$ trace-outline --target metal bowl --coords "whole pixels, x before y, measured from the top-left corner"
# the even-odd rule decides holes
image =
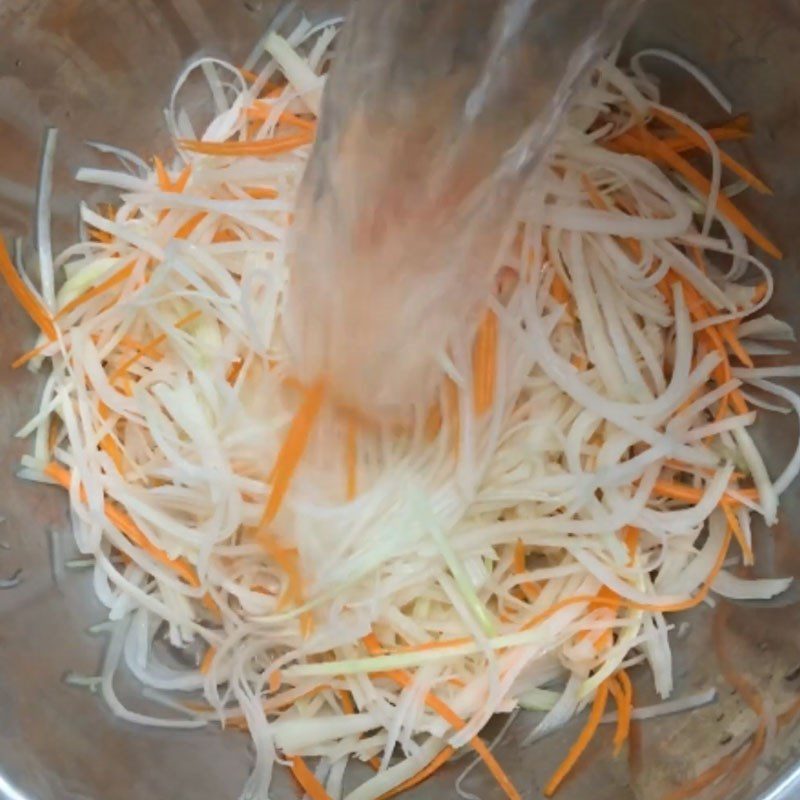
[[[214,800],[237,797],[249,767],[246,737],[217,731],[168,733],[121,724],[98,699],[61,682],[65,671],[96,673],[103,641],[86,633],[89,624],[104,618],[86,575],[63,569],[71,549],[65,500],[58,491],[21,483],[14,472],[27,444],[11,437],[35,404],[39,382],[27,372],[8,369],[11,360],[30,345],[34,331],[5,290],[0,290],[0,515],[0,579],[22,568],[22,584],[0,595],[0,796],[17,800],[194,798]],[[66,242],[75,231],[77,192],[70,179],[78,165],[99,161],[82,143],[97,138],[147,154],[168,150],[161,111],[180,66],[200,50],[238,60],[248,51],[276,9],[271,0],[4,0],[0,5],[0,228],[7,236],[30,235],[39,145],[46,124],[61,128],[53,209],[56,241]],[[773,198],[750,200],[747,209],[789,255],[775,270],[777,289],[773,312],[800,326],[800,275],[797,258],[800,241],[800,2],[793,0],[652,0],[627,45],[669,47],[707,69],[742,110],[751,111],[758,132],[742,153],[776,190]],[[611,759],[608,730],[598,737],[558,796],[562,800],[657,800],[713,761],[719,747],[747,726],[747,706],[722,674],[711,641],[714,620],[737,669],[777,707],[800,694],[800,607],[796,590],[772,604],[719,605],[682,617],[691,623],[687,634],[675,642],[677,696],[717,685],[718,703],[693,712],[635,725],[627,758]],[[744,773],[731,796],[743,800],[786,800],[800,796],[800,735],[791,722],[779,727],[765,755]],[[579,722],[522,752],[517,745],[530,720],[519,719],[497,753],[526,798],[535,797],[575,735]],[[796,486],[784,499],[782,521],[771,531],[757,531],[758,572],[800,576],[800,531]],[[708,101],[683,73],[654,63],[670,101],[708,121]],[[785,462],[794,446],[795,421],[783,417],[762,422],[759,431],[773,466]],[[454,797],[453,779],[462,766],[455,765],[408,795],[411,799]],[[486,799],[496,796],[496,789],[475,770],[464,787]],[[649,677],[643,669],[637,681],[637,704],[654,700]],[[286,775],[277,776],[273,798],[298,796]],[[136,693],[135,684],[122,679],[121,695]]]

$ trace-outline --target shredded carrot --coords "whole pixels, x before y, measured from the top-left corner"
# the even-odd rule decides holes
[[[244,365],[244,360],[241,358],[237,358],[230,366],[226,375],[226,380],[230,385],[234,385]]]
[[[554,272],[550,290],[551,295],[556,302],[563,305],[567,304],[570,298],[570,294],[566,284],[558,273]]]
[[[49,313],[27,286],[18,273],[11,260],[6,247],[4,239],[0,235],[0,273],[18,302],[49,340],[54,341],[57,337],[55,326]]]
[[[577,370],[581,372],[585,371],[587,368],[589,363],[587,358],[583,355],[575,353],[571,356],[570,360],[570,364]]]
[[[271,476],[271,490],[259,526],[259,533],[263,535],[267,527],[274,519],[278,512],[296,469],[306,448],[313,424],[320,409],[324,395],[324,382],[319,380],[307,390],[299,410],[293,419],[286,437],[277,457]]]
[[[278,193],[275,189],[267,187],[247,187],[245,190],[252,199],[274,199],[278,197]]]
[[[754,555],[751,547],[747,541],[736,514],[729,503],[722,502],[721,506],[729,526],[738,542],[743,554],[743,563],[751,566],[754,562]]]
[[[163,191],[170,191],[171,187],[171,182],[161,159],[157,156],[153,158],[158,186]]]
[[[750,115],[746,114],[740,114],[721,125],[705,129],[715,142],[732,141],[746,139],[752,136]],[[645,150],[627,130],[604,142],[605,146],[617,152],[645,155]],[[696,140],[687,138],[683,136],[677,136],[662,139],[663,143],[678,152],[683,152],[697,148]]]
[[[708,152],[707,142],[694,130],[690,126],[686,125],[669,113],[659,108],[653,108],[653,113],[656,118],[670,127],[685,138],[691,141],[698,147]],[[720,161],[724,165],[757,191],[763,194],[772,194],[771,189],[762,181],[748,170],[725,151],[718,150]]]
[[[314,624],[313,615],[310,610],[305,610],[300,616],[300,631],[303,639],[307,639],[313,631]]]
[[[188,183],[192,170],[192,166],[188,163],[184,168],[176,180],[172,185],[172,191],[175,193],[183,193]]]
[[[100,440],[100,447],[111,459],[119,473],[123,474],[123,459],[122,452],[112,434],[108,433]],[[110,415],[110,411],[106,405],[101,401],[98,405],[98,414],[103,420],[107,420]]]
[[[301,117],[288,111],[284,110],[279,114],[278,121],[312,132],[316,129],[316,122]],[[257,102],[248,108],[246,112],[248,118],[258,120],[266,120],[270,118],[274,110],[269,103],[265,103],[263,102]]]
[[[199,668],[200,674],[206,675],[217,652],[215,646],[209,646],[204,655],[200,663]]]
[[[692,597],[676,603],[658,604],[642,603],[625,599],[617,595],[604,596],[600,594],[590,595],[575,595],[558,601],[523,624],[520,630],[527,630],[541,624],[557,613],[570,605],[585,604],[593,609],[604,608],[618,609],[622,608],[652,612],[675,612],[688,610],[702,603],[709,594],[713,581],[721,570],[732,538],[732,531],[728,529],[718,556],[706,580],[696,594]],[[470,644],[474,640],[470,637],[460,637],[448,639],[441,639],[399,649],[393,652],[410,652],[434,649],[442,649]]]
[[[197,140],[179,140],[179,145],[189,151],[207,155],[228,156],[265,156],[288,152],[312,142],[314,138],[305,133],[295,135],[253,142],[205,142]]]
[[[597,688],[589,717],[586,724],[564,760],[545,787],[543,793],[546,797],[550,797],[556,792],[563,781],[571,771],[595,734],[605,711],[609,689],[609,680],[606,680]]]
[[[459,393],[457,385],[448,376],[444,383],[444,402],[447,415],[452,424],[453,438],[453,451],[456,458],[458,456],[460,445],[460,424],[459,401]]]
[[[424,426],[425,436],[427,442],[432,442],[438,434],[441,429],[442,422],[441,403],[436,401],[431,406],[428,412]]]
[[[212,240],[213,243],[219,243],[239,241],[239,236],[229,228],[223,228],[216,232]]]
[[[738,141],[744,140],[749,138],[753,135],[747,131],[730,128],[720,127],[707,129],[707,132],[715,142]],[[696,140],[682,136],[678,136],[662,140],[665,144],[675,151],[680,153],[692,150],[698,147]]]
[[[55,315],[55,320],[59,319],[87,302],[104,293],[110,289],[126,280],[132,273],[136,262],[131,262],[116,271],[110,276],[82,294],[65,304]]]
[[[269,691],[273,694],[278,692],[282,684],[282,676],[280,670],[275,669],[270,675],[268,683]]]
[[[495,391],[497,350],[497,330],[498,320],[493,311],[487,311],[477,331],[473,352],[474,394],[474,403],[475,413],[479,415],[488,410],[492,405]]]
[[[657,480],[654,485],[653,492],[669,498],[697,504],[704,494],[703,490],[680,483],[663,480]],[[734,490],[739,494],[750,499],[757,499],[758,493],[756,489],[747,488]],[[735,502],[735,498],[728,492],[726,492],[726,498],[731,501]]]
[[[51,346],[52,341],[48,339],[48,340],[30,350],[12,362],[11,366],[13,370],[20,367],[43,353],[47,348]]]
[[[630,738],[630,734],[632,718],[632,714],[634,706],[634,699],[633,686],[626,670],[622,669],[617,672],[616,677],[623,691],[625,699],[625,712],[626,716],[625,737],[626,739]]]
[[[61,427],[59,418],[54,414],[50,416],[49,424],[47,450],[48,454],[52,454],[54,450],[58,440]]]
[[[242,67],[239,67],[238,70],[241,75],[247,80],[252,83],[258,79],[258,74],[250,70],[246,69]]]
[[[305,130],[312,132],[316,130],[316,122],[314,121],[304,119],[299,116],[287,111],[283,111],[280,117],[280,121],[285,123],[290,124]]]
[[[630,701],[621,680],[616,676],[609,680],[608,685],[610,691],[614,698],[617,708],[617,722],[613,741],[614,749],[614,757],[618,756],[624,743],[628,739],[631,719],[631,712]]]
[[[470,740],[470,745],[482,759],[502,789],[511,800],[522,800],[520,795],[487,746],[477,735]],[[466,726],[466,722],[462,719],[443,701],[431,692],[427,692],[424,696],[424,703],[456,730],[461,730]],[[393,670],[382,674],[404,687],[410,686],[413,682],[411,675],[403,670]],[[374,634],[370,633],[362,639],[370,653],[380,652],[381,646]]]
[[[206,212],[199,212],[198,214],[194,215],[179,228],[174,235],[174,239],[181,240],[188,238],[188,237],[206,217]]]
[[[143,345],[141,349],[115,369],[109,379],[112,383],[119,378],[127,373],[130,368],[144,356],[148,356],[157,357],[157,348],[167,340],[167,333],[162,333]],[[202,314],[201,310],[195,310],[182,318],[175,323],[174,328],[180,328],[189,324]]]
[[[298,756],[289,756],[290,767],[294,778],[308,796],[313,800],[332,800],[324,788],[319,782],[313,773],[307,766],[302,758]]]
[[[728,322],[716,326],[720,332],[721,336],[727,343],[731,350],[741,363],[750,368],[754,366],[752,358],[748,352],[743,348],[735,332],[736,327],[734,322]]]
[[[156,156],[153,159],[159,189],[164,192],[177,193],[182,193],[187,185],[191,172],[191,165],[187,165],[181,172],[175,182],[171,180],[160,158]]]
[[[639,126],[636,130],[636,135],[648,150],[649,154],[663,161],[678,172],[699,191],[708,194],[711,188],[710,181],[682,157],[667,146],[643,126]],[[779,259],[783,257],[781,251],[755,227],[723,192],[718,197],[717,204],[719,209],[746,237],[774,258]]]
[[[345,689],[340,689],[337,693],[340,699],[344,713],[349,715],[355,713],[356,711],[355,705],[352,699],[350,692]]]
[[[356,420],[352,417],[347,420],[346,447],[346,496],[348,500],[353,500],[357,494],[357,456],[358,428]]]
[[[106,499],[104,506],[106,517],[132,542],[141,548],[153,558],[171,568],[190,585],[196,588],[200,586],[200,582],[196,574],[189,564],[182,558],[172,559],[162,550],[152,544],[134,522],[125,513]],[[44,469],[45,474],[69,491],[71,485],[71,474],[66,468],[55,462],[50,462]],[[86,499],[85,489],[81,488],[80,493],[82,500]]]

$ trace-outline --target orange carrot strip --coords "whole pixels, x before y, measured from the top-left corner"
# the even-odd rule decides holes
[[[622,669],[615,675],[623,691],[625,699],[625,713],[626,717],[625,728],[625,739],[629,739],[634,704],[633,687],[626,670]]]
[[[616,596],[584,595],[575,595],[558,601],[523,624],[520,630],[527,630],[542,623],[566,607],[577,604],[586,604],[594,609],[601,608],[617,609],[622,608],[652,612],[675,612],[687,610],[696,606],[703,602],[709,593],[714,579],[722,568],[732,537],[732,531],[728,529],[719,554],[705,582],[694,596],[686,600],[675,603],[661,604],[640,603]],[[403,648],[393,652],[410,652],[429,649],[455,647],[471,643],[473,639],[468,636],[449,639],[443,639]]]
[[[60,428],[58,417],[55,415],[51,415],[49,423],[48,437],[47,452],[52,454],[59,438]]]
[[[347,423],[346,454],[346,474],[347,478],[346,489],[346,494],[347,500],[353,500],[357,494],[357,447],[358,427],[355,419],[351,417]]]
[[[744,140],[749,138],[753,135],[747,131],[724,128],[707,128],[707,132],[715,142],[736,141]],[[665,144],[675,151],[680,153],[696,149],[698,145],[694,140],[681,136],[675,137],[663,140]]]
[[[306,133],[254,142],[204,142],[196,140],[179,140],[180,146],[189,151],[207,155],[230,156],[267,156],[290,151],[312,142],[312,137]]]
[[[230,366],[226,375],[226,380],[231,386],[235,383],[244,365],[244,359],[238,358]]]
[[[215,646],[209,646],[204,655],[199,666],[199,671],[204,675],[208,674],[213,659],[217,652]]]
[[[446,413],[448,417],[452,422],[453,442],[453,449],[455,457],[458,457],[460,445],[460,423],[459,400],[459,391],[457,386],[453,380],[447,377],[444,383],[444,401]]]
[[[316,128],[316,122],[304,119],[288,111],[283,111],[279,116],[278,121],[290,124],[308,131],[314,131]],[[247,117],[251,119],[262,120],[269,119],[273,111],[269,104],[261,102],[257,102],[246,110]]]
[[[576,604],[586,604],[594,609],[601,608],[617,609],[622,608],[652,612],[675,612],[687,610],[701,604],[708,595],[714,579],[722,568],[732,537],[732,531],[728,529],[718,556],[705,582],[694,596],[682,602],[663,604],[641,603],[624,599],[617,595],[612,596],[592,595],[575,595],[558,601],[526,622],[520,630],[527,630],[542,623],[564,608]],[[410,652],[433,649],[453,647],[469,644],[474,640],[470,637],[460,637],[449,639],[442,639],[392,650],[392,652]],[[377,652],[374,647],[370,652],[382,654],[381,646],[377,643]]]
[[[497,325],[497,316],[491,311],[487,311],[478,329],[473,350],[473,361],[474,385],[473,389],[475,413],[479,415],[488,410],[493,403],[496,375]]]
[[[101,448],[111,459],[120,475],[123,471],[123,458],[122,453],[111,433],[107,433],[103,438],[100,443]],[[98,413],[102,420],[107,420],[110,415],[110,409],[101,401],[98,405]]]
[[[216,232],[212,240],[213,243],[217,243],[238,241],[239,237],[227,227]]]
[[[671,149],[644,127],[639,126],[636,131],[639,139],[654,156],[663,161],[678,172],[699,191],[708,194],[711,188],[710,181],[678,154]],[[774,258],[779,259],[783,257],[781,251],[749,221],[745,215],[740,211],[726,195],[720,193],[717,203],[720,213],[724,214],[746,237]]]
[[[670,498],[698,504],[704,493],[701,489],[675,482],[664,480],[657,480],[654,485],[653,493],[658,493]],[[738,493],[750,499],[756,499],[758,496],[757,490],[753,489],[736,489]],[[734,500],[733,496],[727,493],[726,496],[729,500]]]
[[[271,478],[272,487],[259,526],[259,534],[263,535],[267,526],[273,521],[280,507],[293,476],[307,445],[313,424],[321,406],[324,395],[324,382],[319,380],[307,390],[303,401],[290,426],[288,433],[278,454]]]
[[[352,699],[350,692],[345,689],[341,689],[336,693],[339,695],[343,710],[347,714],[354,714],[356,711],[355,705]]]
[[[564,305],[569,301],[570,297],[569,291],[565,283],[558,273],[554,273],[550,289],[551,296],[558,303]]]
[[[130,367],[146,355],[154,355],[156,350],[167,338],[167,333],[162,333],[143,345],[139,351],[124,362],[111,374],[110,381],[113,382],[121,376],[127,373]],[[175,323],[174,327],[180,328],[188,324],[202,314],[201,310],[195,310],[179,320]]]
[[[153,159],[158,185],[162,191],[170,191],[172,186],[171,182],[162,161],[159,157],[155,156]]]
[[[48,340],[40,345],[30,350],[12,362],[11,367],[14,369],[18,368],[39,355],[52,344],[52,341]]]
[[[247,80],[252,83],[256,81],[259,76],[254,72],[239,66],[238,70],[241,75]]]
[[[176,180],[172,185],[172,191],[176,193],[183,193],[188,183],[192,170],[192,165],[186,165]]]
[[[278,197],[278,193],[277,190],[267,187],[253,187],[244,189],[252,199],[274,199]]]
[[[0,235],[0,273],[18,302],[49,340],[54,341],[57,337],[56,330],[49,312],[45,308],[29,289],[16,270],[9,256],[4,239]]]
[[[772,194],[771,189],[762,181],[726,152],[719,150],[719,157],[722,164],[736,174],[750,186],[762,194]],[[697,132],[677,119],[672,115],[662,109],[653,108],[654,116],[706,152],[709,152],[708,144]]]
[[[628,732],[627,727],[629,720],[627,716],[626,701],[626,697],[623,689],[613,676],[608,682],[608,688],[614,699],[617,707],[617,720],[613,742],[614,749],[613,753],[615,757],[618,756],[627,737]]]
[[[199,212],[188,220],[178,229],[174,235],[174,239],[182,240],[188,238],[188,237],[206,217],[206,212]]]
[[[732,322],[716,325],[722,337],[726,342],[736,357],[746,366],[752,368],[754,364],[750,355],[742,346],[735,332],[736,325]]]
[[[316,122],[304,119],[288,111],[283,111],[280,116],[280,121],[287,123],[311,132],[315,131],[316,127]]]
[[[475,736],[470,741],[470,745],[482,759],[502,789],[511,800],[521,800],[521,796],[500,766],[487,746],[479,737]],[[427,692],[424,696],[424,703],[456,730],[461,730],[466,726],[466,722],[462,719],[443,701],[431,692]],[[410,686],[413,681],[411,675],[403,670],[393,670],[382,674],[404,687]],[[362,639],[370,652],[374,653],[381,650],[381,646],[374,634],[370,633]]]
[[[272,694],[276,694],[279,690],[282,684],[282,676],[280,670],[275,670],[270,674],[268,684],[269,690]]]
[[[563,781],[571,771],[595,734],[606,707],[609,688],[607,679],[597,688],[589,717],[586,724],[562,763],[543,790],[543,794],[547,797],[551,797],[557,790]]]
[[[127,514],[106,500],[104,506],[106,517],[133,543],[140,547],[153,558],[171,568],[190,585],[196,588],[200,586],[199,578],[189,564],[182,558],[172,559],[162,550],[151,543],[143,533]],[[55,462],[51,462],[44,469],[45,474],[69,491],[71,485],[71,475],[68,469]],[[85,501],[85,489],[80,489],[81,498]]]
[[[298,756],[289,756],[290,767],[294,778],[308,796],[313,800],[332,800],[324,788],[319,782],[313,773],[307,766],[302,758]]]
[[[743,561],[745,565],[752,565],[754,562],[754,557],[752,549],[746,539],[738,519],[734,511],[728,503],[723,502],[721,505],[727,521],[743,553]]]
[[[522,541],[518,539],[514,551],[513,568],[516,575],[525,572],[526,567],[525,562],[525,549]],[[541,589],[538,585],[531,581],[526,581],[518,585],[529,603],[533,603],[540,593]]]
[[[67,303],[59,310],[55,316],[56,320],[68,314],[75,309],[107,291],[125,280],[132,274],[134,267],[134,261],[119,269],[110,276],[82,294]]]

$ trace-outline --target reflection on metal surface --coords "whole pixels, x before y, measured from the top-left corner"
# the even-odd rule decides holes
[[[5,292],[0,292],[0,515],[7,517],[2,534],[11,546],[2,563],[25,571],[21,585],[0,595],[0,794],[15,800],[148,800],[165,798],[211,800],[236,797],[246,778],[249,760],[245,736],[211,730],[171,734],[117,723],[97,697],[62,684],[64,672],[96,674],[105,637],[89,637],[87,627],[103,618],[87,572],[66,570],[57,581],[51,571],[47,529],[66,533],[68,522],[63,496],[51,488],[20,484],[13,472],[27,444],[11,438],[27,416],[39,389],[29,373],[9,370],[8,363],[31,344],[34,332]],[[54,203],[56,249],[74,236],[76,187],[70,179],[78,165],[111,163],[81,144],[86,139],[98,139],[130,148],[147,158],[166,146],[161,112],[173,79],[187,58],[201,49],[243,62],[276,8],[273,0],[3,0],[0,4],[0,229],[8,235],[32,234],[33,196],[42,131],[48,123],[60,127]],[[653,0],[633,35],[637,45],[670,47],[707,68],[742,111],[752,112],[757,134],[745,153],[776,191],[774,197],[756,200],[748,209],[789,256],[776,270],[775,313],[800,325],[800,226],[797,221],[800,196],[800,6],[796,0]],[[608,758],[610,736],[587,753],[585,765],[559,793],[558,800],[660,800],[665,789],[692,775],[698,764],[708,764],[723,741],[744,722],[743,704],[722,679],[709,641],[711,610],[699,609],[688,635],[676,642],[676,697],[718,687],[719,702],[688,714],[638,723],[628,760]],[[779,702],[800,696],[800,605],[761,609],[744,603],[732,609],[727,634],[737,663],[748,679]],[[789,800],[800,795],[800,730],[787,724],[778,734],[771,754],[729,800]],[[497,751],[513,779],[532,799],[573,738],[576,725],[519,754],[519,744],[532,723],[521,713]],[[798,487],[785,496],[781,522],[772,532],[758,531],[756,546],[760,573],[800,576]],[[677,70],[662,68],[669,100],[711,122],[707,100]],[[759,424],[757,435],[767,438],[772,469],[788,460],[792,443],[784,426],[796,423],[783,418]],[[453,783],[464,763],[407,795],[412,800],[454,797]],[[477,769],[464,782],[464,789],[489,800],[497,795],[490,781]],[[272,793],[274,800],[297,797],[291,781],[281,774]],[[637,703],[645,706],[655,700],[647,674],[637,684]],[[128,698],[138,696],[134,681],[119,680],[119,692]],[[334,0],[308,1],[314,8],[330,8]],[[490,739],[503,722],[497,719],[486,733]]]
[[[33,800],[30,796],[20,791],[0,772],[0,797],[3,800]]]

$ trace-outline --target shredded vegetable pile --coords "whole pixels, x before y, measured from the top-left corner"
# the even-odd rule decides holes
[[[720,125],[707,128],[660,103],[658,86],[642,67],[661,52],[642,52],[623,70],[612,56],[602,62],[580,94],[547,160],[531,182],[496,268],[497,282],[481,316],[441,353],[443,379],[438,400],[401,421],[375,422],[330,401],[323,380],[305,386],[294,377],[282,330],[294,198],[315,136],[316,115],[338,27],[302,24],[287,39],[272,33],[242,69],[207,57],[190,66],[177,83],[167,114],[176,154],[151,163],[106,145],[124,169],[81,169],[77,180],[119,192],[116,205],[80,209],[85,237],[54,258],[47,231],[52,145],[46,149],[39,205],[39,287],[0,249],[0,273],[42,332],[35,348],[15,362],[46,373],[40,408],[18,434],[34,441],[20,473],[68,490],[77,545],[92,568],[95,592],[107,609],[110,640],[101,675],[72,680],[98,688],[117,716],[144,725],[187,729],[214,724],[250,731],[256,760],[243,797],[266,797],[275,764],[288,764],[309,798],[341,797],[348,763],[369,762],[375,773],[346,795],[351,800],[388,797],[425,780],[462,748],[472,748],[508,798],[521,797],[479,733],[492,715],[522,708],[545,711],[526,739],[531,742],[590,707],[584,729],[556,772],[542,778],[546,796],[556,792],[607,713],[616,708],[615,749],[623,748],[634,709],[629,668],[644,663],[662,699],[673,693],[669,614],[722,598],[769,598],[785,590],[790,579],[744,579],[732,567],[753,564],[752,516],[775,523],[780,496],[800,471],[800,449],[778,477],[770,477],[750,429],[760,410],[800,411],[800,397],[772,379],[799,374],[796,367],[755,366],[793,337],[790,327],[764,312],[774,284],[759,254],[781,254],[736,205],[735,194],[769,189],[719,146],[749,136],[749,126],[699,73],[678,59],[722,105]],[[156,716],[125,707],[114,693],[114,677],[124,664],[164,710]],[[180,104],[185,81],[207,81],[214,120],[202,128]]]

